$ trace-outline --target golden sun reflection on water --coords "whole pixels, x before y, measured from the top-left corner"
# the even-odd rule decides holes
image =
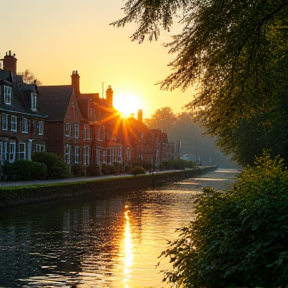
[[[124,268],[124,277],[123,281],[125,285],[124,287],[127,288],[129,288],[130,268],[132,266],[133,262],[132,244],[131,237],[130,224],[129,213],[130,211],[126,208],[128,208],[126,205],[125,218],[126,222],[125,223],[124,242],[125,247]]]

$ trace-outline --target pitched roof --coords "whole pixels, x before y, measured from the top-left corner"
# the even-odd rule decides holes
[[[39,94],[38,101],[40,109],[49,115],[47,120],[64,120],[65,116],[70,99],[73,93],[73,87],[70,85],[63,85],[59,86],[39,86],[38,88]]]
[[[4,85],[11,87],[13,92],[11,100],[11,104],[5,104],[4,102],[0,103],[0,108],[4,111],[23,114],[38,117],[47,117],[47,115],[41,111],[41,108],[36,111],[31,110],[30,98],[31,92],[36,93],[37,91],[36,85],[23,83],[23,79],[21,75],[16,75],[11,72],[0,69],[0,82],[4,83]]]

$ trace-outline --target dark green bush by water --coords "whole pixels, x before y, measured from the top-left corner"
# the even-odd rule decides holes
[[[258,158],[254,168],[248,168],[243,171],[235,189],[227,192],[216,191],[211,188],[205,188],[202,195],[197,199],[196,206],[197,218],[187,227],[183,227],[179,229],[181,233],[176,241],[171,243],[168,249],[161,254],[170,257],[173,267],[170,271],[164,272],[166,281],[179,284],[175,287],[198,288],[211,287],[263,287],[267,288],[284,287],[288,284],[288,172],[280,158],[272,159],[265,152],[262,157]]]

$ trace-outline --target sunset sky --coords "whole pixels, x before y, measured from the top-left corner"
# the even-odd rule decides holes
[[[162,44],[170,41],[170,34],[164,33],[162,38],[156,42],[139,44],[131,41],[129,37],[135,29],[135,24],[131,24],[123,28],[115,28],[108,24],[123,17],[125,13],[121,9],[124,5],[124,0],[4,0],[0,0],[1,15],[0,20],[0,39],[1,43],[0,54],[0,60],[4,57],[5,53],[10,50],[16,54],[18,73],[28,69],[45,85],[66,85],[71,83],[71,72],[76,69],[80,75],[80,89],[82,93],[102,92],[102,83],[104,83],[104,91],[110,84],[114,92],[115,107],[117,102],[125,102],[125,106],[133,105],[131,113],[135,113],[139,109],[143,109],[143,117],[147,118],[159,108],[167,106],[171,107],[176,114],[184,110],[180,108],[192,99],[192,89],[184,92],[178,90],[172,91],[160,91],[160,86],[155,84],[170,74],[170,68],[166,66],[174,56],[168,54],[168,50]],[[136,98],[127,100],[127,96]]]

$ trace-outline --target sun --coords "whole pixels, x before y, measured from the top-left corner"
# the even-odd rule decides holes
[[[141,98],[137,95],[130,92],[121,92],[116,94],[114,94],[114,101],[113,99],[114,104],[113,106],[124,116],[122,117],[127,117],[131,116],[131,114],[137,115],[137,113],[139,109],[143,109],[143,104]]]

